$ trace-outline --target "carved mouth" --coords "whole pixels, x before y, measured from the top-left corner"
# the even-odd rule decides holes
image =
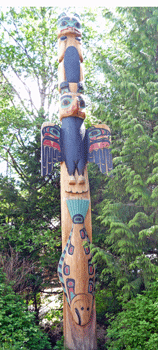
[[[69,26],[65,28],[60,31],[62,32],[66,30],[72,30],[74,33],[74,31],[78,33],[80,33],[80,31],[74,27]]]
[[[75,311],[77,315],[78,319],[78,324],[81,325],[81,319],[80,314],[77,308],[75,308]]]

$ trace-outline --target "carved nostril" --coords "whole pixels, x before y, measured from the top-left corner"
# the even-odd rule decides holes
[[[81,307],[81,310],[84,310],[84,307]]]
[[[89,307],[88,306],[87,311],[89,311]]]

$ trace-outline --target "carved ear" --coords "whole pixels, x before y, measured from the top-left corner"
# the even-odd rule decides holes
[[[62,96],[65,92],[66,93],[70,92],[69,83],[65,81],[66,82],[62,82],[60,85],[60,90]]]
[[[74,13],[73,16],[78,17],[80,19],[81,19],[79,15],[76,13]]]
[[[82,83],[80,81],[78,84],[77,93],[83,93],[84,91],[84,87]]]
[[[67,13],[63,12],[58,16],[58,20],[63,17],[67,15],[65,14]]]

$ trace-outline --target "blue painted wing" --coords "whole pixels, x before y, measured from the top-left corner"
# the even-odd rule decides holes
[[[91,127],[87,130],[87,134],[88,154],[88,159],[87,159],[89,162],[93,162],[97,164],[100,170],[103,174],[108,174],[113,168],[111,151],[109,147],[111,142],[111,133],[109,128],[104,124],[101,124]]]
[[[41,133],[41,175],[43,176],[50,175],[52,172],[54,164],[62,161],[61,146],[61,133],[60,128],[59,126],[47,123],[42,124]]]

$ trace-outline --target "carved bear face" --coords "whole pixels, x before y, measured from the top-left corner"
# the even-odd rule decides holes
[[[61,14],[58,19],[58,38],[60,35],[64,35],[69,32],[74,33],[80,34],[81,36],[81,26],[80,19],[79,15],[75,14],[66,14],[65,12]]]

